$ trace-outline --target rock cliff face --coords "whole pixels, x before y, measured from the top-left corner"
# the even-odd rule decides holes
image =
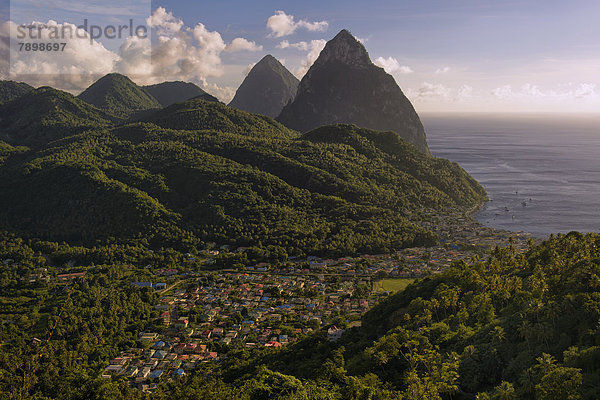
[[[372,63],[364,46],[348,31],[342,30],[337,36],[328,42],[318,58],[301,81],[294,101],[283,108],[278,120],[288,127],[305,132],[322,125],[337,123],[351,123],[363,127],[383,131],[393,131],[425,153],[429,153],[424,128],[414,108],[395,81],[393,77]]]
[[[277,117],[285,105],[289,103],[295,97],[299,82],[297,78],[290,73],[280,62],[271,55],[267,55],[253,67],[238,89],[234,98],[229,105],[242,110],[272,117]]]

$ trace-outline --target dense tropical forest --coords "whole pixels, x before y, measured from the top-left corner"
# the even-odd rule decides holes
[[[0,149],[0,227],[26,237],[88,245],[109,241],[148,241],[151,247],[172,247],[185,252],[213,241],[221,245],[271,247],[289,255],[341,255],[357,253],[384,253],[407,247],[435,244],[436,235],[418,224],[423,213],[463,212],[482,203],[487,196],[481,186],[456,164],[421,153],[392,132],[382,133],[347,125],[322,127],[303,136],[270,118],[237,110],[220,103],[197,98],[146,114],[139,121],[120,122],[113,117],[133,110],[127,103],[119,113],[112,106],[103,111],[69,94],[49,88],[40,88],[0,107],[0,136],[5,142]],[[142,89],[138,87],[122,92],[122,85],[135,85],[129,80],[111,75],[95,84],[87,93],[108,92],[113,100]]]
[[[598,399],[600,297],[598,293],[600,270],[600,235],[572,233],[559,235],[518,255],[511,247],[496,249],[486,260],[470,263],[459,262],[441,274],[419,280],[368,312],[362,319],[362,327],[350,329],[338,342],[329,342],[324,329],[282,350],[232,348],[218,369],[199,369],[178,381],[159,384],[157,398],[192,399],[344,399]],[[137,260],[159,265],[185,265],[175,252],[154,253],[135,246],[77,247],[45,241],[25,241],[7,233],[0,238],[0,259],[12,261],[4,265],[0,279],[2,320],[0,328],[0,392],[3,398],[111,399],[142,398],[144,394],[121,383],[98,377],[108,358],[135,344],[138,333],[156,317],[153,307],[157,299],[153,289],[135,288],[128,281],[143,278],[144,271],[127,262]],[[71,262],[89,273],[68,285],[28,280],[42,269]]]

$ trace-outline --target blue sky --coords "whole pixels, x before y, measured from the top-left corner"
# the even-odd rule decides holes
[[[471,0],[349,1],[310,1],[294,2],[269,1],[154,1],[150,4],[144,1],[74,1],[47,2],[59,6],[50,10],[38,10],[42,21],[46,18],[77,24],[87,13],[103,23],[126,16],[128,9],[138,15],[164,8],[160,24],[176,24],[179,33],[162,31],[165,36],[187,32],[190,42],[185,51],[194,57],[179,62],[189,67],[180,69],[180,78],[198,83],[225,100],[231,97],[251,65],[270,52],[300,78],[315,57],[325,41],[331,39],[340,29],[347,28],[364,43],[373,60],[392,74],[419,111],[430,112],[444,111],[593,112],[600,111],[600,2],[589,0],[560,1],[554,0],[505,1]],[[18,23],[25,21],[23,9],[36,2],[30,0],[11,2],[13,20]],[[293,23],[276,32],[269,24],[269,17],[293,18]],[[163,67],[173,79],[178,73],[173,64]],[[100,41],[108,50],[118,53],[117,45]],[[211,50],[202,49],[202,45],[215,47]],[[170,51],[165,44],[163,53]]]

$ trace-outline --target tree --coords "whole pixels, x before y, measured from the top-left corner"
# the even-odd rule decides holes
[[[491,397],[491,400],[509,400],[516,399],[516,395],[515,390],[513,384],[505,381],[502,382],[502,383],[494,388],[494,391]]]
[[[567,367],[556,367],[543,376],[539,384],[535,386],[536,399],[541,400],[579,400],[581,397],[580,389],[582,384],[582,375],[580,369]]]

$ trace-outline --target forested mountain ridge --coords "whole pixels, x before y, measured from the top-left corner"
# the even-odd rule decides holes
[[[164,107],[165,107],[197,97],[201,97],[205,100],[218,102],[219,100],[215,97],[209,94],[193,83],[178,81],[172,82],[164,82],[157,84],[145,86],[141,87],[145,90],[157,100]]]
[[[254,114],[227,106],[219,102],[208,101],[201,97],[197,97],[181,103],[174,104],[141,119],[142,121],[152,123],[166,129],[187,130],[215,130],[223,132],[268,137],[290,138],[299,136],[298,132],[292,131],[270,117]]]
[[[81,93],[78,98],[90,104],[103,110],[113,116],[122,119],[127,119],[141,112],[154,109],[158,109],[162,107],[158,100],[157,100],[144,89],[140,87],[132,81],[126,76],[115,73],[111,73],[101,78]]]
[[[30,146],[41,146],[51,141],[78,133],[88,129],[112,125],[114,118],[103,111],[79,99],[68,93],[48,87],[42,87],[23,94],[14,100],[0,106],[0,139],[17,146],[23,145]]]
[[[26,83],[10,81],[0,81],[0,105],[11,101],[16,99],[24,94],[34,90],[35,89]]]
[[[441,213],[455,208],[466,209],[481,203],[486,198],[483,189],[456,164],[426,156],[404,142],[394,133],[379,133],[351,126],[324,127],[302,137],[268,117],[253,115],[215,102],[193,99],[163,109],[146,118],[147,122],[90,130],[49,144],[39,151],[31,151],[0,168],[0,198],[2,227],[29,236],[86,243],[113,238],[148,240],[155,245],[201,246],[204,241],[214,241],[225,244],[274,246],[292,254],[342,254],[358,252],[384,252],[408,246],[434,244],[435,235],[412,223],[423,208]],[[354,138],[349,142],[335,140],[326,132],[335,132],[334,136]]]

